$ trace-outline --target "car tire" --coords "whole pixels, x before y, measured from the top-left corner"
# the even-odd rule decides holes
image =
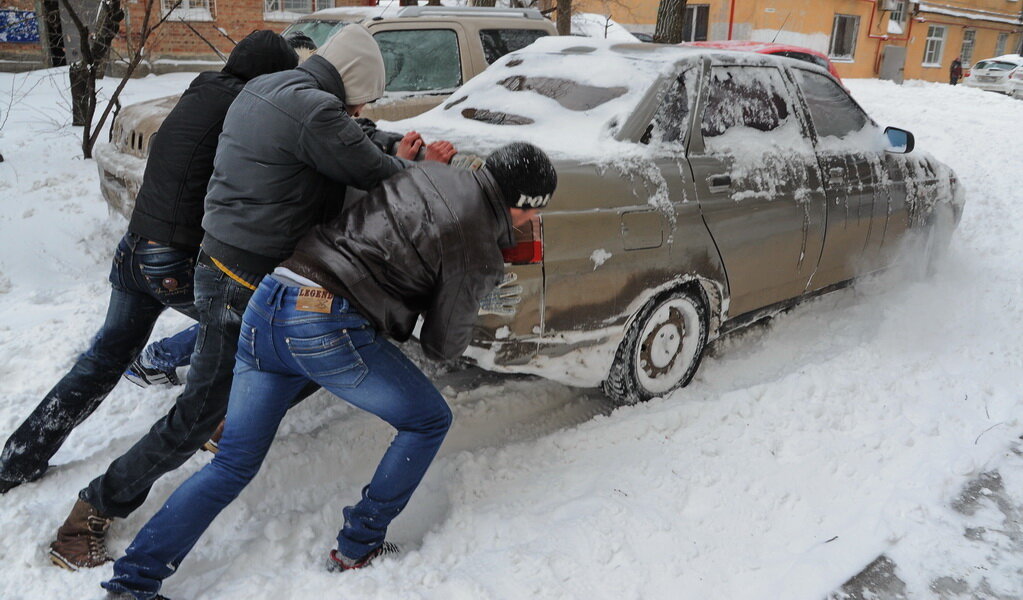
[[[650,301],[639,311],[618,348],[610,371],[602,386],[604,392],[615,404],[628,405],[665,395],[688,384],[695,374],[702,358],[708,335],[707,305],[702,294],[693,290],[681,289],[664,294]]]

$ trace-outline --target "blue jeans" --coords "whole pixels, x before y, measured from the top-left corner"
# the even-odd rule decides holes
[[[232,502],[259,470],[284,415],[311,380],[348,402],[382,418],[398,431],[357,504],[344,508],[344,524],[337,537],[338,550],[347,557],[359,559],[383,544],[388,524],[402,511],[434,458],[451,424],[451,413],[443,397],[421,371],[393,345],[379,336],[372,326],[342,298],[333,298],[328,313],[299,311],[296,306],[299,289],[266,276],[244,313],[224,434],[216,458],[180,486],[156,515],[143,528],[114,567],[114,577],[102,585],[110,591],[131,593],[140,600],[154,597],[165,578],[171,575],[220,511]]]
[[[122,238],[115,251],[109,278],[112,289],[105,321],[85,352],[79,356],[73,367],[47,394],[32,413],[9,438],[0,457],[0,478],[8,481],[25,482],[37,479],[46,472],[49,460],[57,451],[74,428],[92,414],[121,378],[121,374],[141,352],[159,315],[169,306],[193,318],[198,317],[193,302],[193,281],[194,253],[150,242],[129,232]]]
[[[199,325],[195,324],[169,337],[162,339],[147,346],[143,351],[140,358],[142,365],[149,368],[154,368],[166,372],[189,364],[198,334]]]

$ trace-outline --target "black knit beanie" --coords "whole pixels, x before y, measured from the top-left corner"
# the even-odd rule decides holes
[[[513,208],[528,209],[545,208],[557,186],[557,174],[546,153],[536,146],[528,143],[517,142],[500,147],[487,158],[485,164],[487,169],[493,176],[502,192],[506,206]]]

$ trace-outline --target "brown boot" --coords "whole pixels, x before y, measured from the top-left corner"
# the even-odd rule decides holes
[[[57,532],[57,539],[51,544],[50,559],[55,565],[72,571],[99,566],[112,560],[105,549],[105,536],[112,519],[102,515],[88,503],[78,499],[69,516]]]
[[[222,420],[207,442],[204,444],[202,449],[213,454],[219,453],[219,443],[223,435],[225,424],[225,420]]]

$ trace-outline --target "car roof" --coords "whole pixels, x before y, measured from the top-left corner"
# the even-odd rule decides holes
[[[1023,56],[1016,54],[1008,54],[1000,56],[997,57],[987,58],[976,61],[977,63],[989,61],[1006,62],[1014,63],[1019,65],[1023,65]]]
[[[751,52],[770,54],[782,52],[799,52],[813,55],[824,59],[828,59],[827,55],[819,51],[799,46],[766,42],[738,40],[723,40],[717,41],[684,42],[680,45],[698,47]]]
[[[411,6],[401,7],[390,3],[383,6],[348,6],[324,9],[302,16],[296,22],[321,21],[342,21],[357,22],[369,19],[377,20],[414,19],[460,19],[467,18],[506,19],[516,22],[546,20],[538,9],[532,8],[432,6]]]

